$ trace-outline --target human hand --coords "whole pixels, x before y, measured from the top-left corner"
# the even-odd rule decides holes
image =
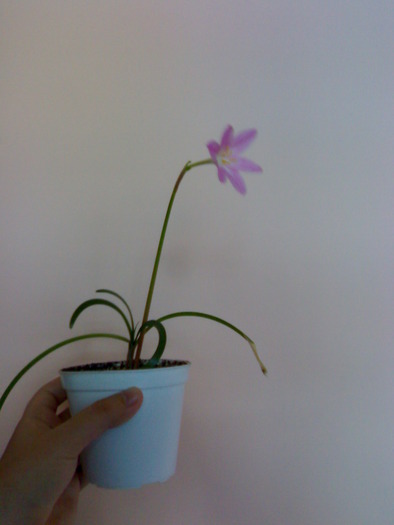
[[[84,484],[83,477],[78,466],[78,456],[88,444],[107,430],[122,424],[134,416],[141,406],[143,399],[142,392],[135,387],[97,402],[71,418],[68,409],[59,410],[60,405],[66,400],[66,394],[61,385],[59,377],[40,389],[28,404],[0,462],[0,513],[2,525],[70,525],[74,523],[80,491]]]

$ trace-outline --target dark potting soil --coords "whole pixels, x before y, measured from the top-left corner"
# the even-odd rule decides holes
[[[64,368],[63,371],[97,371],[120,370],[126,370],[126,361],[115,361],[111,362],[92,363]],[[178,360],[169,360],[163,359],[156,365],[149,368],[166,368],[183,365],[190,364],[188,361]],[[148,360],[141,359],[141,363],[142,365],[148,362]]]

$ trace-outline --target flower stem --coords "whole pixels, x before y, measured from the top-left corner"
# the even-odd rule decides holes
[[[185,174],[193,168],[204,165],[211,164],[213,163],[211,159],[206,159],[195,163],[187,162],[180,173],[177,179],[169,202],[160,237],[153,269],[149,288],[142,321],[143,326],[148,320],[149,313],[157,274],[165,236],[174,200],[180,184]],[[134,360],[133,361],[132,368],[138,368],[144,337],[144,331],[142,331],[139,340]]]

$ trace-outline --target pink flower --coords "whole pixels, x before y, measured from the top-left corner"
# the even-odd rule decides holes
[[[240,156],[240,155],[251,143],[255,139],[257,132],[254,128],[240,132],[238,135],[234,136],[234,129],[229,124],[223,133],[220,145],[215,141],[210,141],[207,145],[212,161],[217,167],[219,180],[223,183],[228,179],[237,191],[242,194],[246,194],[246,188],[245,183],[240,173],[241,171],[250,172],[262,172],[262,168],[253,162]]]

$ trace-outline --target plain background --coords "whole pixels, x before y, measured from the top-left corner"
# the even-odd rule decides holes
[[[221,185],[213,166],[192,172],[181,185],[170,223],[151,312],[153,318],[180,309],[202,310],[225,318],[247,332],[256,342],[270,375],[264,379],[246,343],[223,327],[203,320],[168,321],[168,357],[181,357],[193,361],[186,392],[177,473],[169,482],[132,491],[105,491],[89,486],[82,495],[78,524],[299,525],[388,525],[394,522],[393,331],[393,134],[393,4],[389,0],[215,1],[209,0],[61,1],[1,1],[0,5],[0,356],[0,390],[35,355],[70,334],[67,320],[75,307],[102,286],[119,291],[131,302],[136,318],[141,318],[161,224],[174,181],[185,161],[207,158],[206,141],[219,138],[228,122],[238,131],[255,126],[260,134],[246,155],[263,166],[265,173],[244,175],[249,192],[242,198],[229,184]],[[61,350],[32,371],[18,384],[0,415],[1,451],[31,394],[63,366],[94,360],[121,358],[125,352],[121,344],[89,343]],[[84,315],[71,334],[98,330],[123,331],[116,315],[99,308]]]

